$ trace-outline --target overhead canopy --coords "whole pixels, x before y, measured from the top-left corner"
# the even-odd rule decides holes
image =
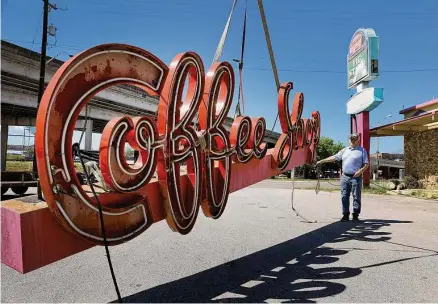
[[[374,128],[370,130],[370,137],[395,136],[402,136],[409,132],[416,131],[425,131],[434,129],[438,128],[438,111],[432,111],[420,115],[408,118],[389,124]]]

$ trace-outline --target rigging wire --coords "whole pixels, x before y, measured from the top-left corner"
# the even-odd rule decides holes
[[[113,282],[118,299],[119,303],[122,303],[122,299],[120,293],[113,267],[107,240],[106,232],[101,204],[93,184],[90,179],[90,177],[86,169],[81,153],[79,144],[75,143],[73,146],[73,149],[76,155],[79,159],[85,175],[86,175],[87,182],[91,190],[96,201],[99,213],[100,224],[102,232],[103,240],[107,258]]]
[[[238,62],[239,64],[238,68],[239,72],[239,81],[238,96],[238,100],[236,106],[235,112],[235,116],[240,116],[245,110],[244,101],[243,80],[243,72],[244,54],[246,35],[247,12],[247,0],[246,0],[245,5],[244,19],[243,28],[242,39],[240,60],[233,60]],[[241,112],[240,105],[240,99],[242,99],[242,110]]]
[[[260,14],[265,35],[265,37],[269,53],[272,70],[276,85],[277,93],[280,88],[280,83],[275,58],[273,51],[270,37],[263,5],[262,0],[257,0],[258,5]],[[301,218],[308,223],[316,223],[316,221],[311,221],[306,218],[299,213],[294,206],[294,201],[295,179],[295,168],[293,168],[291,172],[292,185],[291,194],[291,207],[295,214]],[[279,117],[278,112],[273,126],[271,132],[274,130],[276,124]]]
[[[85,115],[84,125],[82,126],[82,130],[81,135],[79,141],[79,147],[82,141],[83,137],[83,136],[85,132],[87,126],[88,118],[88,105],[86,105],[85,112],[86,112]]]
[[[228,34],[229,28],[233,13],[234,12],[237,1],[238,0],[233,0],[232,8],[230,12],[230,14],[227,20],[225,27],[218,45],[217,48],[216,52],[214,56],[213,63],[211,64],[217,63],[222,54],[223,48]]]

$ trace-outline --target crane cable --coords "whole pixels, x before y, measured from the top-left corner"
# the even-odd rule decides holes
[[[268,28],[265,14],[262,0],[257,0],[260,14],[265,35],[267,46],[269,52],[272,69],[277,90],[278,91],[280,87],[280,83],[274,55]],[[241,57],[239,63],[239,75],[240,79],[238,101],[236,108],[236,115],[240,115],[240,98],[242,98],[243,109],[244,109],[243,88],[243,60],[245,43],[246,33],[247,2],[246,0],[245,9],[244,22],[243,29],[241,53]],[[238,0],[234,0],[230,14],[228,18],[222,35],[219,43],[213,60],[213,64],[218,61],[222,53],[226,38],[228,34],[229,27],[236,4]],[[295,169],[292,169],[291,176],[292,181],[291,202],[291,206],[296,215],[302,218],[305,222],[312,223],[316,223],[316,221],[311,221],[307,219],[298,212],[294,206],[294,188],[295,190],[294,181]],[[278,112],[271,131],[273,131],[277,122],[279,116]]]
[[[265,14],[262,0],[257,0],[258,5],[261,18],[268,50],[269,52],[270,60],[274,78],[276,85],[277,93],[280,87],[280,83],[275,58],[272,46],[268,28]],[[291,193],[291,206],[296,215],[303,219],[306,223],[316,223],[316,221],[310,221],[300,214],[294,206],[294,201],[295,179],[295,167],[291,173],[292,186]],[[279,115],[278,112],[271,131],[273,131],[277,122]]]
[[[231,10],[219,42],[212,62],[212,65],[218,62],[222,54],[226,39],[228,34],[231,21],[235,8],[237,1],[238,0],[233,0],[233,2]],[[196,131],[199,131],[198,127],[199,115],[199,111],[198,114],[195,116],[194,121]],[[246,9],[245,11],[245,19],[246,17]],[[243,55],[243,49],[242,51],[242,57]],[[245,27],[246,25],[246,20],[245,22]],[[240,86],[239,89],[240,91]]]
[[[245,5],[244,21],[243,26],[242,40],[241,49],[241,55],[240,60],[233,60],[238,62],[239,64],[239,80],[238,99],[235,111],[235,116],[239,116],[243,114],[245,109],[244,100],[243,79],[243,73],[244,53],[246,36],[247,6],[247,0],[246,0]],[[240,99],[242,99],[242,112],[241,109],[240,104]]]
[[[238,98],[235,111],[235,117],[243,115],[244,109],[244,103],[243,80],[243,63],[245,44],[246,36],[247,4],[247,0],[246,0],[245,5],[245,10],[244,17],[242,38],[241,49],[241,54],[240,59],[235,59],[232,61],[238,62],[239,78]],[[226,23],[220,40],[218,44],[212,64],[214,64],[218,62],[222,54],[225,43],[229,30],[231,20],[236,6],[237,0],[234,0],[232,6],[229,16]],[[241,103],[242,105],[242,111],[241,108]],[[239,101],[242,100],[242,102]]]
[[[225,27],[218,45],[217,48],[212,64],[214,64],[218,62],[222,54],[224,45],[228,34],[230,24],[232,17],[237,1],[238,0],[234,0],[233,3],[231,11],[226,23]]]

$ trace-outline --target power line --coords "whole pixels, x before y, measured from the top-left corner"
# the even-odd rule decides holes
[[[85,9],[82,8],[77,10],[75,9],[69,11],[75,12],[99,14],[120,15],[124,15],[133,17],[146,18],[161,18],[171,15],[167,13],[178,13],[178,15],[182,15],[202,17],[217,16],[214,12],[192,11],[194,10],[186,11],[176,11],[168,10],[166,14],[159,13],[149,14],[152,11],[148,10],[135,8],[135,12],[123,11],[103,10]],[[351,20],[355,18],[354,16],[344,17],[336,15],[324,20],[330,23],[324,25],[327,26],[343,26],[351,24]],[[285,22],[287,23],[295,21],[301,22],[306,21],[311,21],[307,16],[303,16],[303,18],[295,17],[288,18],[280,17],[276,16],[276,20]],[[385,27],[399,27],[403,25],[408,21],[419,20],[424,21],[424,18],[405,18],[398,20],[404,24],[385,24]],[[438,27],[438,24],[419,24],[419,26],[429,28],[433,28]],[[346,22],[339,22],[344,20]],[[397,20],[391,20],[393,22]]]
[[[42,22],[41,22],[44,15],[44,9],[42,9],[40,18],[39,18],[36,28],[33,39],[32,44],[32,48],[35,43],[35,38],[36,40],[37,33],[40,27]]]
[[[72,49],[76,50],[81,51],[85,49],[90,48],[88,47],[82,46],[84,47],[79,46],[65,45],[57,45],[52,48],[63,48]],[[2,39],[5,41],[13,43],[13,42],[17,43],[30,44],[40,45],[42,44],[38,42],[27,41],[11,39]]]
[[[365,16],[372,15],[378,16],[383,14],[385,17],[392,16],[405,16],[400,20],[406,23],[406,20],[424,20],[421,16],[433,16],[438,15],[438,12],[390,12],[386,13],[378,12],[351,12],[345,11],[343,12],[335,12],[337,15],[330,15],[328,20],[334,21],[338,18],[347,19],[346,22],[349,24],[351,20],[355,18],[354,16],[361,15]],[[96,0],[90,0],[91,4],[95,4],[99,6],[111,7],[131,8],[135,10],[135,12],[123,11],[116,10],[116,11],[111,10],[105,11],[81,8],[80,12],[88,12],[102,14],[107,14],[122,15],[143,17],[163,17],[168,14],[144,14],[153,11],[142,6],[140,10],[138,5],[130,5],[125,2],[124,4],[109,4],[105,2],[92,2]],[[167,12],[173,12],[168,8],[176,6],[191,9],[188,11],[183,12],[179,11],[174,11],[179,14],[183,14],[201,16],[207,16],[218,15],[214,13],[193,10],[194,6],[186,3],[174,3],[176,4],[168,5],[167,8]],[[281,10],[286,11],[301,13],[327,13],[327,10]],[[298,17],[284,18],[276,16],[276,20],[289,21],[297,20],[298,21],[303,21],[303,18],[308,20],[308,16],[304,16],[301,19],[299,14]],[[203,5],[196,5],[196,7],[204,7],[217,9],[224,6],[217,6],[207,5]],[[141,0],[137,2],[150,4],[151,3],[159,4],[162,2],[145,2]],[[408,19],[409,15],[411,17],[419,16],[421,18]],[[345,24],[332,24],[336,26],[347,25]],[[389,25],[397,27],[401,25]],[[430,26],[435,27],[435,25],[427,25]],[[76,12],[80,10],[72,10]],[[345,17],[341,14],[347,15]]]
[[[346,71],[328,70],[311,70],[293,69],[288,68],[284,69],[278,69],[278,71],[285,72],[308,73],[316,73],[337,74],[346,74]],[[395,69],[381,70],[381,73],[398,73],[433,72],[438,71],[438,68],[423,68],[419,69],[398,69],[400,70]],[[63,48],[82,51],[90,47],[81,46],[63,45],[56,45],[55,48]],[[244,70],[267,71],[271,72],[272,70],[269,68],[265,68],[245,67]],[[34,42],[28,41],[17,40],[11,39],[4,39],[6,41],[20,43],[31,44]],[[413,62],[406,62],[409,64],[416,64]],[[34,44],[39,44],[35,42]],[[330,62],[335,62],[334,60]]]
[[[341,60],[337,59],[338,60],[324,59],[317,59],[311,58],[313,59],[301,59],[300,58],[299,63],[327,63],[340,64],[344,65],[345,63],[345,57]],[[431,62],[427,61],[424,61],[402,60],[397,59],[397,62],[400,63],[408,65],[427,65]],[[269,60],[269,57],[258,56],[256,57],[252,57],[253,60]]]
[[[125,0],[123,4],[108,4],[107,1],[90,0],[86,0],[87,4],[91,4],[95,5],[111,7],[130,7],[138,8],[139,4],[145,4],[149,6],[151,4],[163,4],[163,2],[161,1],[150,1],[140,0],[134,1],[136,0],[129,0],[131,1]],[[183,2],[176,2],[178,3],[168,4],[166,5],[167,7],[172,6],[170,7],[175,7],[175,6],[192,8],[195,6],[193,5],[187,5],[187,3]],[[215,5],[208,5],[204,4],[200,3],[202,4],[196,4],[196,7],[217,8],[225,8],[225,6]],[[129,2],[139,3],[134,6],[134,4],[130,4]]]
[[[366,16],[371,15],[380,16],[378,15],[391,16],[403,16],[410,15],[414,16],[433,15],[438,15],[438,12],[409,12],[377,11],[369,12],[347,11],[334,11],[319,9],[289,9],[283,10],[282,8],[282,12],[301,13],[310,13],[308,14],[314,13],[318,14],[319,13],[327,14],[328,13],[332,13],[349,15],[362,15]]]
[[[438,71],[438,68],[431,68],[429,69],[420,69],[402,70],[382,70],[382,72],[387,73],[396,73],[413,72],[427,72]]]
[[[123,15],[135,17],[148,18],[154,17],[163,18],[170,16],[169,12],[173,12],[179,15],[188,16],[205,17],[218,16],[214,13],[197,12],[193,11],[169,11],[165,14],[161,13],[157,14],[156,13],[152,14],[146,14],[150,12],[150,11],[145,10],[143,13],[142,10],[136,9],[135,12],[114,11],[108,10],[104,11],[100,10],[86,9],[70,9],[69,11],[75,12],[99,14],[119,15]],[[125,22],[125,20],[122,21]]]
[[[348,73],[344,71],[324,70],[307,70],[285,69],[278,69],[278,71],[287,72],[308,73],[318,73],[339,74],[346,74]],[[381,70],[382,73],[396,73],[417,72],[427,72],[438,71],[438,68],[431,68],[427,69],[417,69],[395,70]],[[243,69],[250,70],[267,71],[271,71],[271,69],[269,68],[253,68],[249,67],[251,68],[245,68]]]
[[[91,0],[86,0],[87,4],[91,3],[99,5],[102,5],[114,7],[133,7],[134,4],[130,5],[129,3],[147,4],[163,4],[166,8],[178,6],[179,7],[187,7],[192,9],[196,6],[197,7],[216,8],[228,8],[224,5],[213,5],[202,3],[191,4],[189,1],[183,2],[178,1],[174,3],[170,4],[168,2],[164,5],[162,1],[129,0],[125,0],[123,4],[108,4],[107,1]],[[415,16],[434,15],[438,15],[438,11],[436,12],[432,12],[428,11],[420,12],[404,11],[406,12],[382,11],[377,11],[368,12],[348,11],[335,11],[336,14],[355,15],[362,15],[366,16],[370,15],[399,16],[403,16],[410,15]],[[285,9],[281,8],[282,12],[300,13],[313,14],[323,14],[332,13],[333,11],[321,9]],[[257,10],[257,7],[250,10],[253,11]],[[267,12],[271,12],[268,8]]]

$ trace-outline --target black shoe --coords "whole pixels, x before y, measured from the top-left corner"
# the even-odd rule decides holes
[[[359,214],[353,213],[353,221],[359,221]]]
[[[343,215],[342,219],[341,217],[341,222],[344,222],[349,221],[349,215]]]

